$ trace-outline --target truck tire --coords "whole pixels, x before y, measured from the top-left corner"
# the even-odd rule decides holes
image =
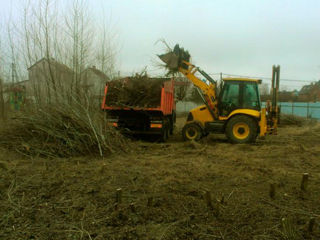
[[[170,135],[173,135],[175,125],[176,121],[176,116],[175,111],[173,111],[171,116],[170,119]]]
[[[197,141],[201,139],[202,135],[202,130],[200,126],[198,124],[194,123],[189,123],[185,125],[182,130],[182,136],[185,141],[193,141],[191,140]]]
[[[169,134],[169,130],[167,126],[166,126],[164,127],[163,128],[161,134],[161,136],[160,141],[164,143],[165,142],[168,140]]]
[[[250,143],[255,142],[257,135],[258,130],[258,126],[257,121],[252,118],[248,116],[243,115],[239,115],[231,118],[228,122],[226,128],[226,135],[230,142],[235,143],[241,143],[239,144]]]

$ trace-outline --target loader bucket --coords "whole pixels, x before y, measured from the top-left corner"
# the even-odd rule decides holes
[[[173,50],[165,54],[159,55],[158,56],[165,64],[166,62],[166,67],[170,69],[170,70],[177,71],[179,67],[180,67],[187,70],[188,69],[188,65],[183,62],[189,62],[190,60],[190,55],[187,51],[182,48],[180,48],[178,44],[176,44]]]
[[[170,69],[174,69],[172,70],[178,69],[179,65],[179,57],[173,52],[168,52],[168,53],[160,55],[157,56],[166,64],[166,66]]]

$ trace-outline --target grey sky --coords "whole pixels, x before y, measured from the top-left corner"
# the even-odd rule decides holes
[[[146,65],[151,74],[158,74],[162,73],[154,66],[155,55],[163,50],[163,44],[154,45],[158,39],[163,38],[171,45],[178,43],[190,51],[194,63],[209,73],[215,73],[220,72],[253,76],[271,76],[271,69],[273,64],[281,64],[281,79],[297,79],[315,81],[320,79],[320,1],[316,0],[232,0],[178,0],[90,0],[88,4],[94,14],[101,14],[101,8],[112,22],[113,28],[117,33],[120,50],[118,60],[120,70],[124,73],[130,73],[143,69]],[[10,12],[10,3],[6,0],[0,0],[1,6],[0,15]],[[304,83],[283,81],[282,85],[290,89],[301,87]],[[13,4],[17,5],[18,0],[12,0]]]

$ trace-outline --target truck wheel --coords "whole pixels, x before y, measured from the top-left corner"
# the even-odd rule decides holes
[[[175,125],[176,121],[176,115],[174,111],[173,111],[170,121],[170,135],[173,135]]]
[[[226,128],[226,135],[231,143],[248,143],[255,142],[257,135],[258,128],[257,126],[257,122],[252,118],[247,116],[241,115],[231,118],[228,122]]]
[[[161,137],[160,141],[162,142],[166,142],[168,140],[169,132],[169,131],[168,127],[164,127],[162,130]]]
[[[200,126],[195,123],[189,123],[185,125],[182,130],[182,136],[185,141],[189,141],[193,140],[198,141],[202,136],[202,131],[200,127]]]
[[[169,126],[170,130],[169,128],[169,134],[172,135],[173,135],[174,127],[174,122],[172,121],[170,121],[170,128]]]

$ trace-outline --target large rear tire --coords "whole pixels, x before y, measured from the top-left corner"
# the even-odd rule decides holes
[[[202,135],[202,130],[198,124],[194,123],[189,123],[185,125],[182,130],[182,136],[185,141],[193,141],[191,140],[197,141],[201,139]]]
[[[239,115],[231,118],[228,122],[226,128],[226,135],[230,142],[235,143],[241,143],[239,144],[250,143],[255,142],[257,135],[258,129],[258,125],[256,120],[248,116],[243,115]]]

